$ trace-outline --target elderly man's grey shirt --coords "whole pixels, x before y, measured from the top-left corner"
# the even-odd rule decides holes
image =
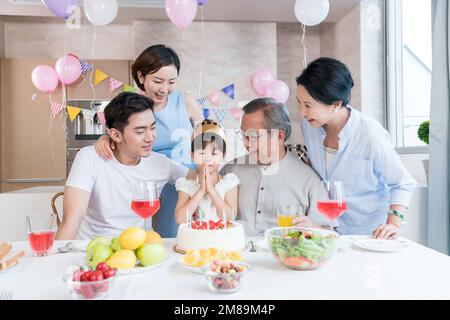
[[[264,232],[266,229],[277,226],[277,213],[279,205],[299,205],[303,214],[310,216],[317,224],[324,226],[329,226],[330,222],[316,210],[317,198],[322,187],[320,178],[314,170],[296,157],[293,153],[287,152],[285,158],[275,164],[268,166],[249,164],[248,155],[238,159],[224,166],[222,170],[223,173],[233,172],[238,176],[241,182],[239,189],[238,219],[248,222],[252,226],[260,233]]]

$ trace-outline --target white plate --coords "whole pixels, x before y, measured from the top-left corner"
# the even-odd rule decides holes
[[[86,251],[87,246],[90,241],[91,240],[83,240],[79,241],[74,241],[73,244],[74,248],[79,250],[82,251]]]
[[[407,242],[399,240],[388,240],[368,239],[362,239],[354,242],[354,245],[360,248],[372,251],[385,252],[394,252],[402,250],[408,247]]]
[[[193,272],[195,273],[202,274],[201,267],[196,267],[185,265],[182,261],[183,256],[182,255],[179,259],[179,263],[183,268]]]
[[[268,245],[266,240],[264,239],[262,240],[260,240],[255,243],[255,244],[260,250],[265,251],[270,251],[269,245]]]

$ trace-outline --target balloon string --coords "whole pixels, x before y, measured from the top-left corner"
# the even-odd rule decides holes
[[[200,72],[199,81],[198,92],[197,97],[200,97],[201,93],[202,81],[203,72],[205,55],[204,52],[204,46],[205,34],[204,25],[203,10],[203,6],[200,7],[201,15],[201,27],[202,31],[201,50],[201,59]]]
[[[305,69],[307,68],[307,55],[308,53],[307,48],[305,42],[306,31],[306,27],[305,24],[302,24],[302,45],[304,53],[303,62]]]
[[[93,95],[93,97],[90,104],[90,109],[93,110],[94,100],[95,102],[96,97],[96,93],[92,82],[92,78],[95,71],[94,69],[91,70],[90,81],[90,85]],[[94,28],[93,38],[92,47],[92,60],[94,60],[95,54],[96,33],[96,31],[95,26]]]

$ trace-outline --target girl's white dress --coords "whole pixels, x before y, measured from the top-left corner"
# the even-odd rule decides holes
[[[211,199],[207,193],[200,201],[198,207],[202,212],[203,220],[211,220],[216,221],[223,218],[223,213],[217,213]],[[222,199],[225,199],[226,192],[230,190],[234,187],[240,184],[239,178],[233,173],[227,173],[214,187]],[[191,199],[201,186],[197,181],[187,179],[183,177],[177,180],[175,185],[176,191],[181,191],[186,193]]]

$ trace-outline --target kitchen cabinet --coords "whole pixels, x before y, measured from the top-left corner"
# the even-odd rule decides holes
[[[53,120],[50,115],[50,103],[48,94],[40,92],[33,84],[31,80],[31,72],[36,66],[44,64],[52,66],[56,62],[52,59],[1,59],[1,83],[0,88],[1,100],[1,131],[1,188],[3,192],[42,185],[63,185],[65,177],[65,131],[65,121],[63,113]],[[62,102],[61,84],[51,95],[51,99],[56,102]]]
[[[31,80],[32,70],[37,66],[43,64],[54,66],[55,59],[11,59],[1,59],[0,68],[1,77],[0,90],[0,154],[1,192],[10,191],[38,186],[45,186],[64,185],[66,177],[67,142],[66,125],[67,127],[65,110],[55,119],[51,119],[49,95],[41,92],[34,86]],[[110,94],[108,79],[95,86],[93,70],[88,72],[75,83],[66,87],[66,100],[110,100],[123,90],[121,88]],[[128,85],[133,83],[130,73],[131,60],[93,60],[94,66],[112,77]],[[61,83],[58,88],[51,94],[51,100],[61,103],[63,96]],[[90,80],[92,74],[92,87]]]

